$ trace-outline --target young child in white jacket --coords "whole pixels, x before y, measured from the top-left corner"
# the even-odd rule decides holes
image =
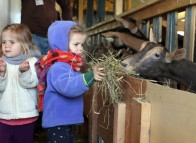
[[[37,61],[37,56],[41,56],[39,52],[32,42],[31,32],[26,25],[20,24],[12,24],[6,26],[2,31],[1,35],[0,44],[1,57],[0,58],[0,142],[5,143],[33,143],[33,135],[35,123],[38,117],[37,102],[37,96],[36,87],[38,83],[37,75],[35,68],[35,64]]]

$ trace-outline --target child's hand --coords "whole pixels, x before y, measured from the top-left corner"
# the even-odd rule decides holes
[[[94,79],[97,81],[102,81],[104,76],[106,75],[103,73],[104,68],[98,67],[99,66],[95,66],[93,69],[94,75]]]
[[[20,63],[19,70],[22,72],[24,72],[30,69],[30,66],[28,61],[27,60],[25,61],[21,64]]]
[[[5,61],[1,58],[0,59],[0,76],[4,77],[6,70],[7,66]]]

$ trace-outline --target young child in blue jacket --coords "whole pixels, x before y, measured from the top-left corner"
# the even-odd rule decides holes
[[[50,50],[46,56],[41,59],[40,63],[42,67],[49,67],[47,71],[47,76],[46,81],[47,85],[44,96],[42,126],[47,129],[48,141],[54,143],[73,143],[73,138],[72,125],[76,124],[80,124],[84,122],[83,113],[83,94],[87,91],[94,81],[100,81],[104,78],[103,67],[95,66],[91,71],[84,73],[80,73],[80,69],[83,64],[83,60],[81,55],[83,51],[83,45],[87,37],[87,36],[83,28],[79,26],[76,22],[70,21],[56,21],[49,27],[48,34],[48,38],[50,46]]]

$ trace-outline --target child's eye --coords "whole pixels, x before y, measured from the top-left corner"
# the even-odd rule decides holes
[[[2,44],[15,44],[17,42],[10,40],[8,41],[2,41]]]
[[[6,42],[7,41],[2,41],[2,44],[5,44]]]
[[[10,41],[11,45],[12,44],[16,43],[14,41]]]
[[[80,44],[75,44],[73,45],[78,46]]]

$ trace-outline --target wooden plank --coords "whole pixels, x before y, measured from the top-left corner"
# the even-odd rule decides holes
[[[116,22],[117,21],[113,18],[111,19],[109,19],[105,21],[94,25],[88,28],[87,27],[87,31],[88,35],[92,35],[95,34],[100,33],[109,29],[113,29],[117,27],[121,26],[120,23]],[[145,6],[139,8],[138,9],[132,10],[131,9],[130,14],[124,14],[124,16],[126,15],[130,15],[131,13],[140,9],[140,8],[142,9],[143,7],[147,7]],[[115,1],[121,3],[123,3],[117,0]],[[118,3],[114,3],[118,6],[120,6],[116,4]],[[155,0],[158,1],[160,0]],[[126,13],[128,12],[123,12]],[[154,1],[153,3],[155,3]],[[121,14],[122,16],[122,13]]]
[[[127,11],[131,9],[132,5],[132,0],[123,0],[125,1],[124,8],[125,6],[125,11]]]
[[[115,15],[120,15],[123,11],[123,1],[121,0],[115,0],[115,12],[114,10]]]
[[[123,87],[125,93],[123,97],[122,96],[122,101],[126,103],[126,111],[125,128],[125,143],[137,143],[130,140],[135,137],[133,136],[135,131],[132,126],[134,125],[132,124],[133,120],[134,113],[133,106],[133,98],[140,98],[144,97],[144,94],[146,90],[146,80],[138,80],[137,78],[131,77],[125,77],[124,80],[125,82],[122,83],[122,87]]]
[[[196,4],[196,0],[177,0],[179,1],[173,0],[153,0],[155,1],[150,1],[147,3],[143,3],[145,4],[141,5],[135,9],[133,9],[129,11],[123,13],[122,15],[131,15],[133,18],[138,19],[145,19],[153,17],[164,14],[168,12],[177,10],[178,9],[182,9],[183,7],[187,7],[187,6]]]
[[[131,137],[130,139],[132,143],[149,143],[150,139],[150,123],[151,109],[151,105],[148,100],[147,100],[143,98],[133,98],[133,104],[132,111],[133,109],[132,120],[132,132]]]
[[[142,25],[142,29],[141,29],[143,34],[148,38],[149,36],[150,23],[149,19],[145,24]]]
[[[94,0],[87,0],[87,4],[86,17],[86,26],[89,27],[93,25],[94,8],[93,10],[93,8]]]
[[[178,1],[174,0],[153,0],[138,7],[130,10],[130,11],[123,12],[123,13],[118,16],[122,17],[126,17],[125,16],[129,17],[129,16],[137,20],[139,20],[151,18],[155,16],[161,15],[171,11],[174,11],[178,9],[182,9],[185,7],[196,4],[196,0],[182,0]],[[88,35],[92,35],[95,34],[100,33],[109,29],[112,29],[120,25],[113,19],[111,19],[107,20],[107,21],[96,24],[89,28],[87,30]]]
[[[119,104],[114,104],[114,125],[113,123],[114,128],[112,129],[114,129],[113,134],[113,143],[124,143],[125,129],[125,122],[126,104],[124,103],[117,103]]]
[[[79,9],[78,10],[78,20],[81,25],[83,22],[84,17],[83,16],[83,12],[84,8],[83,7],[84,3],[83,5],[84,1],[82,0],[78,0]]]
[[[84,103],[85,101],[84,108],[84,112],[86,116],[88,119],[88,137],[89,143],[95,143],[97,140],[97,122],[98,118],[97,111],[97,95],[95,94],[96,88],[96,83],[95,83],[84,96]]]
[[[178,13],[176,12],[172,12],[167,14],[167,19],[166,34],[166,40],[165,47],[171,52],[176,51],[174,50],[178,49],[178,37],[177,33],[178,27]],[[176,82],[169,79],[170,80],[165,81],[169,83],[167,84],[171,87],[177,88],[177,84]]]
[[[184,40],[183,47],[186,48],[186,58],[192,61],[194,60],[194,52],[195,48],[194,50],[195,36],[195,29],[196,13],[196,6],[192,6],[187,8],[186,9],[185,23],[185,27]]]
[[[146,96],[150,101],[152,106],[151,107],[151,124],[150,139],[150,143],[196,143],[196,138],[195,134],[196,130],[196,122],[195,124],[196,118],[196,94],[180,90],[178,90],[163,86],[149,82],[147,84]]]
[[[98,8],[97,9],[97,16],[98,22],[104,21],[105,19],[105,0],[100,0],[102,1],[97,1]]]
[[[165,44],[167,49],[170,51],[173,51],[177,49],[178,47],[177,32],[178,25],[177,22],[177,12],[170,12],[172,13],[168,13],[167,16],[167,25],[166,29],[167,27],[166,32],[167,30],[166,35],[166,44]]]
[[[97,124],[97,136],[99,136],[104,142],[105,143],[113,143],[113,133],[114,125],[113,127],[114,119],[114,110],[113,105],[104,105],[103,100],[99,99],[98,102],[98,107],[99,111]],[[100,93],[98,96],[101,98],[102,98],[102,96]]]
[[[157,40],[157,42],[162,42],[162,17],[160,16],[153,18],[153,29],[155,37]]]

